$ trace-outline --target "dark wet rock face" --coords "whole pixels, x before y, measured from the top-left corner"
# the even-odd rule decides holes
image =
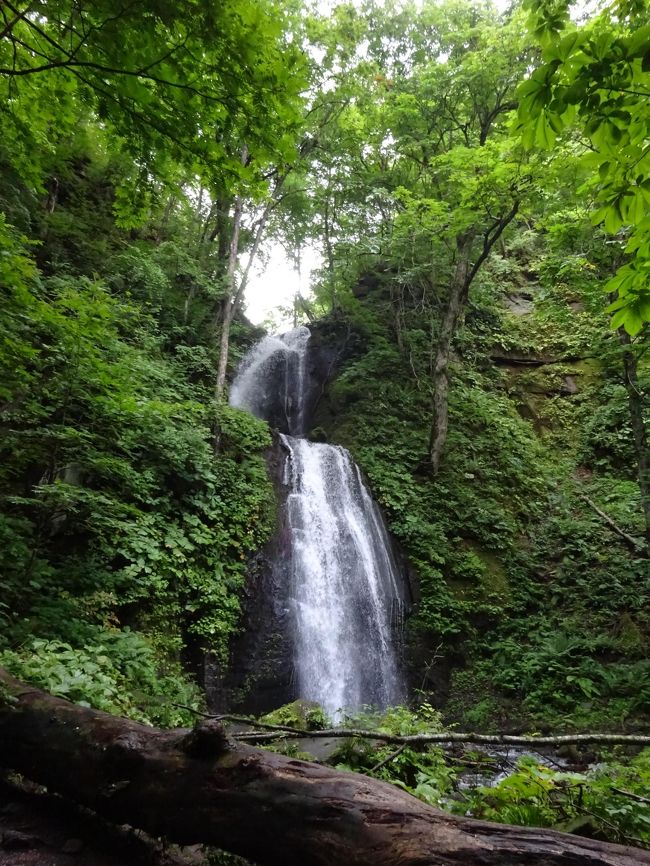
[[[323,323],[317,328],[299,327],[281,336],[266,336],[253,347],[243,360],[231,388],[230,404],[246,410],[257,417],[267,421],[272,428],[284,434],[295,436],[306,436],[311,429],[316,411],[328,384],[335,375],[339,362],[350,349],[350,336],[334,323]]]
[[[292,655],[288,607],[289,565],[289,529],[286,519],[286,488],[283,483],[286,454],[277,438],[268,456],[269,469],[279,500],[277,531],[269,543],[250,560],[242,603],[243,631],[234,638],[231,647],[231,660],[227,674],[222,681],[206,682],[206,690],[213,709],[220,711],[226,709],[255,714],[261,714],[291,701],[295,695],[295,676]]]
[[[244,359],[231,388],[230,399],[231,405],[247,410],[257,417],[267,421],[272,428],[289,435],[302,436],[308,431],[313,413],[327,379],[329,371],[318,347],[313,350],[309,344],[311,334],[308,328],[300,327],[280,336],[266,336],[256,344]]]

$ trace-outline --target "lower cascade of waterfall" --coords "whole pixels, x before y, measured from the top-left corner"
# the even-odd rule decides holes
[[[280,429],[280,441],[285,457],[283,485],[287,495],[283,520],[287,544],[283,546],[283,561],[276,564],[288,585],[283,587],[292,652],[296,697],[316,701],[335,720],[343,710],[355,710],[365,705],[384,708],[404,700],[405,691],[397,654],[407,590],[380,511],[372,498],[353,459],[344,448],[301,439],[306,401],[308,328],[300,328],[280,337],[266,337],[246,355],[231,390],[231,404],[247,409]]]
[[[366,704],[383,707],[400,702],[403,696],[395,649],[395,627],[403,609],[398,582],[399,576],[380,512],[364,484],[357,466],[343,448],[282,435],[281,440],[288,453],[286,468],[288,523],[291,535],[289,604],[294,631],[296,672],[300,697],[317,701],[333,717],[345,708],[357,708]]]

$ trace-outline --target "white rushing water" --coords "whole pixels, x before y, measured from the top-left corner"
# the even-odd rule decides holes
[[[245,409],[257,417],[268,421],[273,426],[286,427],[290,433],[301,436],[304,432],[304,399],[306,347],[311,334],[307,327],[299,327],[281,336],[265,336],[244,357],[230,391],[230,405]]]
[[[295,663],[300,697],[320,703],[329,715],[335,717],[345,708],[355,709],[365,704],[382,707],[397,703],[403,697],[395,650],[393,620],[401,615],[399,576],[381,516],[348,452],[342,448],[282,435],[281,439],[289,455],[286,467],[288,522],[291,534],[290,600],[295,632]]]
[[[293,641],[293,655],[298,697],[318,702],[332,718],[339,718],[341,710],[370,705],[382,708],[402,701],[405,695],[397,658],[396,643],[404,608],[404,585],[383,519],[349,453],[341,447],[311,442],[299,437],[304,433],[304,406],[308,391],[307,347],[310,334],[307,328],[299,328],[280,337],[265,337],[246,355],[231,390],[231,403],[249,411],[285,431],[280,437],[286,456],[284,483],[287,492],[285,522],[287,537],[282,571],[289,583],[286,588]]]

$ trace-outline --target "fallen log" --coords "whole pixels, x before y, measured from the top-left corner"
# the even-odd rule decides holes
[[[185,729],[164,731],[72,704],[17,681],[0,671],[0,763],[87,807],[113,822],[127,823],[180,844],[203,843],[220,847],[269,866],[505,866],[650,866],[650,852],[551,831],[509,826],[452,816],[430,807],[388,783],[267,752],[229,740],[219,722],[207,719],[191,732]]]

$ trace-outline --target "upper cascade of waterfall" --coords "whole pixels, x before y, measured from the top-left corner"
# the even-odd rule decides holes
[[[311,335],[308,327],[300,326],[280,336],[266,336],[252,347],[242,361],[230,391],[230,405],[244,409],[285,433],[296,436],[305,435],[305,390],[308,383],[306,365],[308,343]]]

